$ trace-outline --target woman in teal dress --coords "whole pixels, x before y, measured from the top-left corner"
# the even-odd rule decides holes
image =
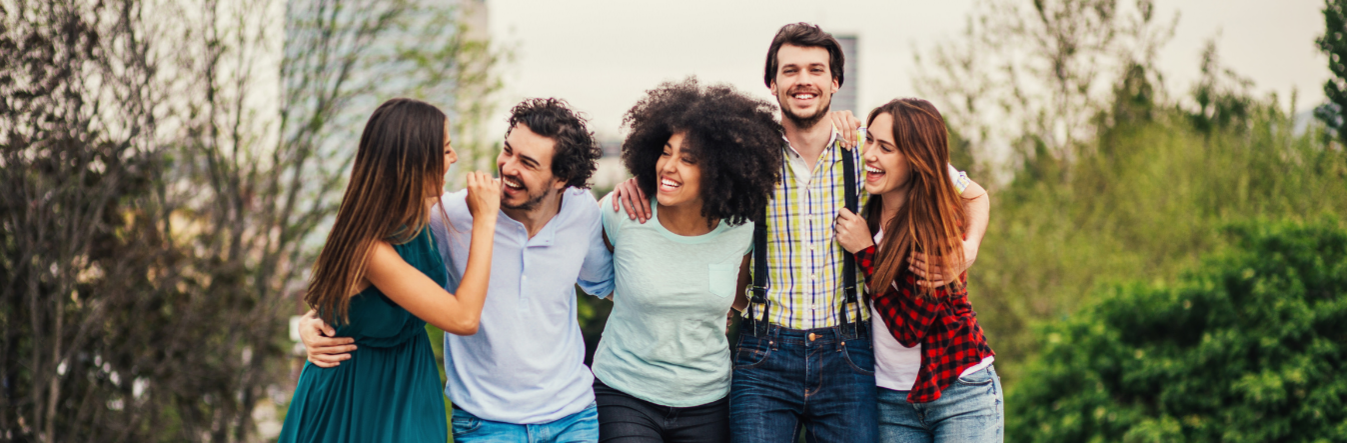
[[[329,368],[306,364],[289,407],[279,442],[446,442],[447,434],[444,405],[436,363],[424,326],[428,322],[448,332],[467,336],[476,332],[486,292],[493,236],[499,206],[500,182],[482,171],[468,174],[468,207],[475,218],[467,268],[457,294],[448,294],[443,288],[448,274],[431,236],[428,216],[438,202],[447,169],[457,158],[450,144],[446,115],[432,105],[409,99],[393,99],[381,105],[369,119],[362,135],[349,182],[331,232],[316,262],[305,299],[329,324],[338,325],[336,335],[354,338],[357,347],[350,362]]]

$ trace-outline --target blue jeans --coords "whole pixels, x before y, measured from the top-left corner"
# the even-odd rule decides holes
[[[926,403],[909,403],[906,398],[909,392],[878,388],[879,428],[880,440],[887,443],[948,442],[1002,442],[1004,438],[1004,409],[1003,394],[1000,381],[992,365],[988,367],[958,379],[943,391],[939,399]]]
[[[551,422],[538,424],[516,424],[499,422],[481,419],[461,409],[454,408],[451,423],[453,440],[457,443],[514,443],[518,442],[537,443],[594,443],[598,441],[598,418],[596,405],[592,404],[582,411]]]
[[[794,442],[803,424],[808,442],[871,442],[877,439],[877,420],[873,353],[868,324],[861,324],[845,336],[839,328],[823,328],[804,331],[769,325],[761,336],[755,336],[749,331],[742,332],[734,357],[734,366],[730,398],[730,427],[732,441],[737,443],[760,442],[775,443]]]

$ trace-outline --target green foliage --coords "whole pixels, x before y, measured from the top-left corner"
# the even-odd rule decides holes
[[[437,368],[440,378],[440,386],[444,386],[447,381],[447,377],[444,364],[444,331],[428,323],[425,326],[437,364]],[[452,403],[446,395],[443,398],[445,406],[446,416],[446,426],[452,417]],[[449,435],[448,443],[453,443],[452,428],[448,427]]]
[[[1261,217],[1277,219],[1327,213],[1347,216],[1347,154],[1324,143],[1320,127],[1296,134],[1292,117],[1275,106],[1275,98],[1213,97],[1213,103],[1247,102],[1246,118],[1198,127],[1195,116],[1204,110],[1133,103],[1144,86],[1119,87],[1118,112],[1102,118],[1098,136],[1068,168],[1051,155],[1032,156],[1016,169],[1013,182],[992,192],[992,224],[970,276],[971,297],[993,348],[1003,357],[997,361],[1007,384],[1015,384],[1020,363],[1033,354],[1039,345],[1029,325],[1072,313],[1094,288],[1112,282],[1137,279],[1163,281],[1176,277],[1179,269],[1196,264],[1198,257],[1228,244],[1217,229],[1232,221]],[[1239,93],[1239,88],[1215,87],[1218,95]]]
[[[1324,217],[1311,222],[1243,222],[1226,229],[1235,246],[1204,260],[1172,285],[1136,281],[1112,286],[1077,314],[1039,330],[1044,342],[1041,356],[1008,393],[1008,441],[1251,441],[1347,441],[1347,379],[1339,374],[1347,359],[1347,229],[1336,217]]]

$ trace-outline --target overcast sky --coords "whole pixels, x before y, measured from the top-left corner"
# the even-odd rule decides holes
[[[728,82],[743,91],[765,98],[771,97],[760,81],[766,48],[780,25],[800,21],[815,23],[833,33],[859,36],[859,72],[847,67],[848,79],[857,75],[860,108],[868,109],[895,97],[916,95],[912,83],[914,49],[925,50],[943,39],[957,38],[974,0],[802,1],[714,1],[488,0],[491,36],[514,47],[515,60],[503,72],[506,83],[496,129],[503,132],[507,107],[525,97],[550,96],[563,98],[592,118],[593,129],[605,136],[617,135],[621,116],[648,89],[663,81],[695,75],[704,82]],[[1277,91],[1286,107],[1293,87],[1299,92],[1298,112],[1323,101],[1322,83],[1330,76],[1325,59],[1312,42],[1323,30],[1320,0],[1157,0],[1158,16],[1163,20],[1181,14],[1176,34],[1160,55],[1159,64],[1171,93],[1184,94],[1198,75],[1199,55],[1205,41],[1214,37],[1223,63],[1253,81],[1260,95]]]

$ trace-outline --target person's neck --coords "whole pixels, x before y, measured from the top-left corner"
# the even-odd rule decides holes
[[[510,218],[524,225],[530,239],[534,236],[553,218],[558,214],[564,191],[555,191],[554,195],[546,196],[533,208],[525,210],[519,209],[502,208],[503,212]]]
[[[782,125],[786,138],[794,149],[802,156],[811,169],[821,156],[832,136],[833,129],[830,121],[826,118],[817,120],[811,127],[805,128],[798,126],[792,119],[783,117]]]
[[[689,203],[677,206],[665,206],[657,202],[656,216],[660,224],[666,229],[675,234],[683,236],[697,236],[712,232],[717,220],[709,220],[701,214],[702,205]]]
[[[887,226],[906,202],[909,192],[909,188],[900,188],[881,194],[882,209],[880,227]]]

